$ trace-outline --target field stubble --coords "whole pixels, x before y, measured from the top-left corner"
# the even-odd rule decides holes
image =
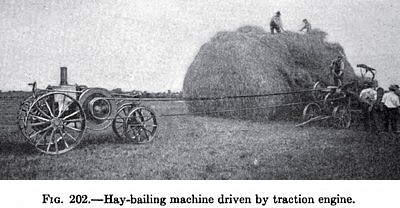
[[[14,124],[20,98],[2,99],[7,105],[1,105],[0,138],[0,179],[399,179],[400,173],[399,156],[400,144],[399,140],[383,136],[379,137],[352,130],[339,130],[317,126],[295,128],[293,122],[256,122],[195,116],[159,117],[159,130],[155,139],[151,144],[135,145],[128,141],[119,142],[111,130],[100,132],[87,132],[79,146],[66,154],[55,156],[41,154],[32,146],[24,141]],[[143,104],[154,109],[158,114],[183,113],[186,109],[184,103],[154,102]]]

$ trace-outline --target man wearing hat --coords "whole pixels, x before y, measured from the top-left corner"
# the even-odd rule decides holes
[[[274,34],[275,29],[277,33],[282,33],[280,32],[285,30],[283,29],[281,20],[280,15],[281,17],[280,11],[277,11],[275,15],[272,18],[270,22],[270,26],[271,34]]]
[[[334,85],[339,87],[342,85],[343,81],[343,77],[344,65],[343,56],[341,55],[339,55],[337,59],[333,60],[330,66],[331,71],[332,75],[333,73]]]
[[[399,96],[400,96],[400,89],[399,85],[394,85],[397,89],[396,88],[395,94]]]
[[[360,94],[361,108],[362,108],[364,125],[366,131],[374,133],[377,131],[377,124],[375,123],[376,119],[374,117],[373,107],[377,99],[377,92],[374,88],[374,83],[370,81],[368,81],[364,83],[365,87],[366,88],[362,90]]]
[[[399,88],[395,85],[391,85],[389,88],[389,92],[385,93],[382,98],[382,103],[384,104],[385,108],[385,122],[384,120],[385,127],[385,131],[389,132],[389,126],[391,126],[391,129],[392,133],[397,133],[397,118],[399,113],[398,110],[399,105],[400,107],[400,103],[399,96],[395,93]]]

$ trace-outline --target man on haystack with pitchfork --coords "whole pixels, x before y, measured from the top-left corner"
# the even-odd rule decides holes
[[[281,33],[281,31],[285,31],[284,30],[282,26],[281,15],[280,11],[277,11],[275,15],[272,18],[270,22],[270,26],[271,34],[274,34],[275,29],[277,33]]]

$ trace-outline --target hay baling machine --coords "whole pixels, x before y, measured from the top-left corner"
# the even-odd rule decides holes
[[[360,70],[361,80],[351,82],[342,85],[341,83],[337,86],[328,85],[321,81],[317,81],[314,85],[312,91],[312,96],[314,101],[306,105],[303,111],[303,122],[295,126],[302,126],[311,122],[326,120],[331,119],[333,126],[340,128],[349,128],[353,121],[352,114],[358,114],[359,118],[362,111],[360,107],[361,99],[360,101],[359,95],[366,82],[376,83],[375,82],[376,69],[370,67],[364,64],[358,64],[357,66]]]
[[[67,67],[60,67],[60,85],[56,86],[49,86],[45,89],[38,89],[36,83],[29,83],[32,87],[32,95],[25,99],[21,104],[18,116],[18,126],[25,139],[36,148],[40,151],[47,154],[61,154],[69,151],[77,146],[81,141],[86,130],[92,130],[96,131],[103,130],[111,126],[113,130],[119,139],[124,139],[131,140],[136,143],[146,143],[152,141],[155,135],[157,128],[157,122],[155,114],[151,109],[141,105],[141,93],[113,93],[103,88],[89,88],[85,86],[73,85],[69,85],[67,81]]]

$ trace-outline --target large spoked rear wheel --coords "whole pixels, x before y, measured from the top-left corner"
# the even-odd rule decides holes
[[[315,118],[315,117],[320,115],[321,111],[321,110],[320,106],[316,103],[311,103],[307,104],[303,111],[303,121],[307,121],[311,119],[311,118]]]
[[[334,108],[332,113],[333,119],[333,123],[336,128],[349,128],[351,124],[351,114],[347,107],[344,105],[339,105]]]
[[[62,154],[76,147],[80,142],[83,136],[85,129],[85,115],[79,102],[70,96],[63,93],[53,92],[41,96],[31,104],[27,113],[25,123],[23,126],[23,132],[27,140],[32,144],[40,151],[47,154]]]
[[[157,122],[155,114],[152,110],[145,107],[136,107],[129,113],[124,125],[125,133],[126,138],[133,140],[136,143],[141,144],[151,142],[155,135],[157,128]]]
[[[116,115],[113,120],[112,124],[112,128],[114,132],[117,136],[119,140],[123,140],[126,139],[124,129],[125,121],[128,117],[128,116],[131,111],[135,106],[135,104],[129,103],[121,106],[117,111]]]

